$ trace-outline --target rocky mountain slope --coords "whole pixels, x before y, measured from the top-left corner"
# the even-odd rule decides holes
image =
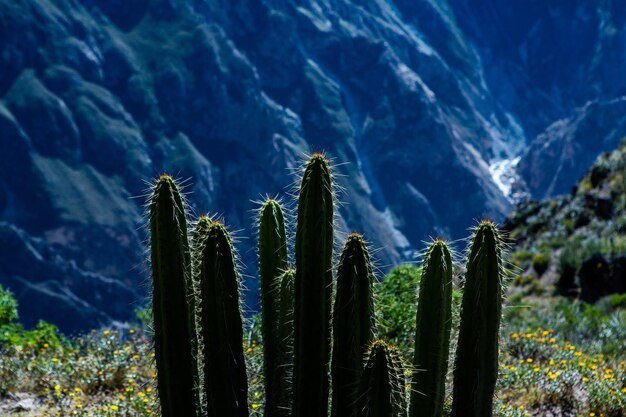
[[[0,231],[0,281],[19,295],[27,324],[43,316],[70,331],[114,320],[127,320],[147,290],[142,204],[147,180],[166,169],[189,181],[187,189],[194,211],[222,214],[242,238],[239,245],[248,278],[247,305],[256,306],[253,201],[263,194],[285,195],[295,180],[304,153],[322,149],[335,159],[338,183],[343,189],[339,224],[344,230],[359,229],[377,246],[382,266],[407,259],[428,233],[462,237],[474,219],[485,215],[500,219],[510,210],[512,193],[547,195],[570,187],[585,159],[609,148],[622,133],[619,112],[624,62],[622,50],[626,12],[618,2],[537,2],[526,9],[506,1],[444,0],[405,1],[333,0],[286,1],[158,0],[1,0],[0,5]],[[595,136],[578,134],[593,129]],[[586,42],[571,40],[574,33]],[[519,160],[519,175],[512,171]]]
[[[608,295],[626,293],[626,140],[623,140],[617,150],[602,154],[574,187],[571,194],[552,198],[541,202],[530,201],[518,207],[505,224],[515,245],[514,259],[523,272],[518,276],[518,283],[526,291],[543,293],[547,292],[576,297],[588,302],[595,302]]]

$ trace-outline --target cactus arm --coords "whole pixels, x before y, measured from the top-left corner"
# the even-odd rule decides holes
[[[359,386],[360,393],[358,400],[357,417],[399,417],[404,415],[406,406],[405,397],[405,383],[404,370],[399,354],[395,348],[380,340],[376,340],[371,345],[367,353],[366,363],[363,369]]]
[[[502,297],[502,269],[500,261],[501,243],[496,227],[491,221],[485,220],[476,228],[470,248],[461,311],[461,320],[455,367],[452,412],[453,417],[488,417],[492,416],[493,399],[498,372],[498,334],[501,317]]]
[[[191,417],[196,415],[195,381],[197,377],[195,357],[193,352],[194,326],[193,310],[188,301],[192,296],[190,256],[184,203],[177,184],[169,175],[163,175],[156,181],[149,205],[150,215],[151,259],[153,283],[153,303],[155,356],[158,378],[157,382],[162,416],[167,417]]]
[[[280,341],[278,335],[278,324],[280,304],[280,283],[281,276],[288,266],[287,242],[283,212],[279,203],[272,199],[268,199],[260,209],[258,250],[261,287],[262,326],[262,335],[264,354],[265,396],[265,404],[264,413],[265,417],[277,417],[284,416],[287,410],[280,400],[286,397],[280,388],[284,388],[285,370],[281,365]]]
[[[337,273],[337,285],[333,316],[333,349],[331,369],[332,381],[332,398],[331,417],[355,417],[357,412],[358,383],[365,353],[374,336],[375,330],[372,287],[373,283],[373,271],[366,245],[361,235],[354,233],[347,238],[341,257]]]
[[[413,364],[414,370],[411,389],[410,417],[418,417],[424,415],[432,417],[442,417],[445,394],[445,384],[448,367],[448,361],[451,324],[452,282],[452,263],[450,251],[444,241],[438,240],[430,245],[425,256],[422,271],[416,320],[415,349]]]
[[[280,356],[279,357],[278,367],[282,378],[276,388],[280,395],[279,402],[277,407],[281,416],[289,417],[292,404],[293,349],[294,327],[293,319],[294,311],[294,293],[295,269],[288,269],[281,275],[280,282],[280,303],[278,323],[278,339]]]
[[[231,238],[225,227],[217,221],[206,221],[201,240],[195,248],[200,251],[197,272],[200,291],[200,324],[202,337],[203,375],[206,400],[205,409],[208,417],[247,417],[249,413],[247,395],[248,391],[246,368],[243,351],[243,330],[239,294],[239,277],[237,272]]]
[[[329,164],[322,154],[315,154],[310,158],[303,175],[298,203],[298,213],[295,247],[296,255],[295,303],[294,314],[294,370],[293,383],[294,395],[292,415],[300,417],[325,417],[328,411],[329,377],[328,379],[331,344],[331,302],[333,281],[332,274],[333,230],[333,187]]]

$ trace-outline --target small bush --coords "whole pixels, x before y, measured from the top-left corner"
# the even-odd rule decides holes
[[[384,280],[377,285],[376,292],[376,309],[379,326],[379,336],[397,345],[403,353],[412,349],[417,306],[417,297],[421,273],[421,268],[414,265],[406,264],[394,268],[387,274]]]
[[[3,288],[0,284],[0,326],[7,324],[14,320],[18,318],[17,306],[18,304],[16,299],[13,293],[9,290]]]
[[[550,263],[551,257],[548,252],[540,252],[535,254],[533,258],[533,268],[537,273],[540,277],[548,268]]]
[[[529,250],[525,249],[518,249],[512,253],[512,263],[516,266],[521,268],[525,268],[532,259],[534,254]]]

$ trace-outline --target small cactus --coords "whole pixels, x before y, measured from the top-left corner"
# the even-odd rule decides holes
[[[406,415],[406,395],[404,369],[399,353],[396,348],[381,340],[375,340],[368,349],[366,363],[360,378],[358,404],[358,417],[402,417]]]
[[[288,265],[287,242],[283,213],[280,204],[275,200],[270,198],[265,201],[260,210],[258,246],[261,289],[262,334],[264,354],[265,396],[264,416],[269,417],[275,417],[286,416],[289,411],[285,404],[280,401],[286,397],[279,387],[285,388],[285,368],[281,362],[280,341],[278,335],[278,318],[279,320],[281,275],[286,269]]]
[[[288,268],[281,276],[280,281],[280,304],[278,322],[278,339],[280,344],[280,348],[283,352],[287,352],[292,358],[293,352],[294,325],[293,321],[294,309],[294,301],[295,269]]]
[[[194,296],[191,281],[191,264],[184,202],[178,186],[173,178],[165,174],[156,181],[149,204],[150,216],[151,259],[153,283],[153,307],[155,355],[158,378],[157,383],[162,417],[192,417],[197,415],[195,392],[197,375],[197,370],[193,346],[195,335],[193,308],[188,301]]]
[[[283,377],[276,388],[280,395],[279,401],[281,415],[289,416],[292,403],[293,347],[294,329],[293,317],[294,313],[294,293],[295,273],[295,269],[288,269],[281,275],[280,282],[280,304],[278,322],[278,338],[280,355],[278,365],[279,371]]]
[[[331,371],[333,388],[331,413],[331,417],[354,417],[357,413],[358,383],[365,353],[375,334],[375,327],[372,286],[374,277],[369,255],[365,242],[360,234],[352,233],[346,241],[337,272],[337,287],[333,315],[333,347]]]
[[[193,247],[198,251],[195,255],[197,264],[196,271],[200,294],[200,312],[201,343],[203,362],[203,385],[206,402],[203,408],[209,417],[247,417],[249,413],[247,400],[248,390],[246,368],[243,351],[243,331],[239,295],[239,277],[237,272],[231,238],[225,227],[218,221],[204,217],[200,219],[196,228],[198,241]]]
[[[445,394],[445,382],[447,374],[451,323],[452,287],[452,261],[450,252],[445,242],[438,239],[431,244],[426,253],[422,269],[416,322],[415,349],[413,364],[414,371],[411,388],[410,417],[424,416],[435,417],[442,417]]]
[[[295,245],[296,268],[294,320],[294,363],[293,386],[294,393],[292,415],[299,417],[318,417],[327,416],[329,388],[329,368],[331,345],[331,303],[333,284],[332,268],[333,246],[333,211],[334,199],[331,172],[327,159],[317,152],[310,159],[303,174],[298,202],[297,226]]]
[[[492,417],[493,399],[498,372],[498,335],[501,317],[503,276],[500,256],[502,243],[495,225],[490,220],[484,220],[477,227],[474,233],[469,253],[461,311],[461,319],[454,375],[452,417]]]

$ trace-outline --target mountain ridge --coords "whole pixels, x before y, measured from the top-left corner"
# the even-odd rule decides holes
[[[532,177],[537,170],[507,168],[504,182],[494,179],[495,163],[521,158],[519,167],[549,165],[539,145],[547,139],[538,134],[532,156],[521,156],[522,147],[545,128],[585,104],[575,96],[567,111],[544,111],[538,105],[546,86],[509,80],[508,93],[534,85],[525,98],[514,102],[500,90],[498,79],[507,71],[487,65],[495,61],[505,68],[519,61],[507,48],[493,48],[498,36],[476,31],[489,22],[509,15],[473,13],[469,22],[463,15],[474,4],[469,0],[408,2],[404,1],[247,1],[143,0],[135,2],[92,0],[57,0],[14,2],[3,0],[0,5],[0,146],[5,163],[0,168],[0,219],[27,242],[36,240],[62,264],[75,263],[78,270],[122,282],[131,292],[119,300],[122,305],[145,294],[144,241],[141,203],[146,181],[165,170],[193,180],[188,188],[192,211],[221,213],[233,228],[253,237],[252,198],[288,191],[305,153],[324,149],[337,163],[336,176],[349,202],[340,208],[338,223],[341,230],[360,229],[379,249],[380,264],[391,265],[410,258],[425,236],[439,234],[454,238],[462,236],[474,218],[485,216],[502,219],[513,207],[504,190],[522,194],[542,192]],[[66,300],[68,320],[54,320],[66,330],[78,330],[112,320],[129,320],[132,309],[96,309],[105,315],[76,319],[108,293],[108,284],[96,285],[91,293],[81,292],[71,274],[52,273],[49,289],[30,288],[25,283],[43,281],[47,272],[22,265],[20,270],[0,264],[0,282],[8,284],[25,301],[43,305],[54,299]],[[619,19],[623,12],[611,4],[591,8],[576,2],[593,23],[600,14],[611,12]],[[251,275],[255,269],[254,239],[242,239],[240,251]],[[537,5],[527,19],[550,22],[549,8]],[[250,276],[245,300],[253,310],[256,305],[255,280]],[[0,249],[20,256],[8,237],[0,242]],[[609,101],[616,89],[607,87],[596,99]],[[529,52],[544,53],[539,42],[546,30],[531,36],[539,46]],[[573,173],[557,178],[560,185],[572,181]],[[488,6],[506,7],[505,3],[490,1]],[[590,124],[602,114],[589,114]],[[624,33],[620,25],[612,39]],[[27,314],[27,323],[40,318]],[[580,128],[572,121],[570,132]]]

